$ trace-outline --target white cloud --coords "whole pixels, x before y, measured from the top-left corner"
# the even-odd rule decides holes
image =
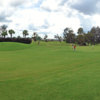
[[[59,3],[60,5],[61,0],[44,0],[42,4],[41,5],[42,8],[52,10],[57,10],[59,7]]]
[[[100,14],[95,14],[97,15],[94,15],[92,19],[93,19],[93,24],[94,22],[93,26],[100,26],[100,20],[99,22],[100,18]]]
[[[86,0],[84,1],[79,2],[79,0],[3,0],[1,1],[0,2],[0,24],[8,24],[10,30],[10,28],[11,28],[15,30],[18,36],[19,35],[20,35],[22,30],[27,29],[31,33],[30,37],[34,31],[37,31],[42,37],[44,33],[45,34],[48,34],[50,38],[53,38],[55,34],[57,34],[61,35],[63,32],[64,28],[68,27],[72,28],[75,32],[75,34],[80,26],[86,29],[85,25],[86,27],[87,25],[87,29],[88,29],[94,25],[100,25],[99,21],[98,21],[100,16],[99,14],[95,15],[85,15],[85,13],[81,12],[75,8],[70,6],[73,4],[74,5],[79,5],[83,3],[80,2],[84,2],[83,4],[85,4]],[[99,0],[95,1],[97,2]],[[93,0],[91,1],[94,2]],[[97,6],[99,5],[98,3]],[[95,10],[90,10],[93,11]]]

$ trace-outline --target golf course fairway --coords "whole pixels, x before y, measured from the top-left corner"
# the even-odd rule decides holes
[[[76,47],[76,51],[73,51],[71,44],[67,44],[63,42],[62,43],[56,42],[41,42],[39,46],[37,43],[27,44],[17,43],[3,42],[5,43],[0,43],[0,100],[100,100],[100,45],[90,46],[78,46]]]

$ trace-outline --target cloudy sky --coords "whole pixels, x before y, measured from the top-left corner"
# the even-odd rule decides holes
[[[61,35],[66,27],[69,27],[73,29],[76,34],[79,27],[83,27],[85,31],[89,31],[92,26],[100,26],[100,20],[99,22],[100,14],[100,1],[98,0],[0,0],[0,25],[4,24],[8,25],[8,29],[13,29],[16,31],[17,35],[21,35],[22,30],[26,29],[29,30],[30,36],[31,36],[33,32],[35,32],[39,33],[40,36],[44,36],[44,34],[49,34],[47,35],[51,38],[53,38],[55,34],[57,34]]]

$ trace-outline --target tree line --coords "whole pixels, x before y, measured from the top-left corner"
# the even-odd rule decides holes
[[[80,27],[77,32],[77,36],[71,28],[65,28],[64,31],[63,36],[64,34],[64,41],[66,41],[68,43],[76,43],[80,45],[90,45],[88,44],[94,45],[100,43],[100,27],[92,27],[90,31],[86,32],[84,32],[83,28]]]
[[[15,34],[15,31],[13,29],[9,29],[7,32],[7,25],[2,25],[0,28],[0,36],[4,38],[7,38],[5,37],[9,34],[12,39],[13,34]],[[28,36],[29,34],[27,30],[23,30],[23,32],[22,33],[24,38],[26,38],[27,34]]]
[[[11,39],[12,37],[13,39],[13,35],[15,34],[15,31],[12,29],[7,30],[7,25],[4,25],[0,26],[0,35],[2,38],[6,38],[6,37],[9,33]],[[34,40],[35,41],[43,39],[35,32],[34,31],[32,37]],[[25,37],[29,35],[29,34],[28,30],[24,30],[22,31],[23,37],[23,38],[27,38]],[[49,36],[45,35],[44,38],[45,41],[47,41],[47,37]],[[21,38],[19,35],[18,38]]]
[[[15,31],[12,29],[7,30],[7,26],[6,25],[2,25],[1,27],[0,25],[0,42],[17,42],[29,44],[33,41],[32,40],[31,38],[26,38],[27,34],[28,36],[29,34],[27,30],[23,30],[22,35],[23,33],[23,38],[19,37],[21,36],[15,37],[13,37],[13,34],[15,34]],[[11,38],[7,37],[6,37],[9,33],[10,37]]]
[[[93,27],[89,30],[91,31],[85,32],[84,33],[84,29],[81,27],[77,30],[77,34],[74,33],[73,29],[67,27],[67,28],[64,29],[63,36],[59,36],[58,34],[53,36],[55,37],[54,38],[58,41],[60,42],[65,41],[67,43],[76,43],[80,45],[90,45],[88,44],[94,45],[100,43],[100,27]],[[12,29],[11,29],[7,31],[7,27],[6,25],[2,25],[0,28],[0,36],[3,38],[7,38],[5,37],[9,34],[11,39],[12,37],[13,39],[13,34],[15,34],[15,31]],[[48,37],[47,33],[46,35],[45,33],[44,38],[42,38],[35,32],[34,32],[31,38],[35,41],[39,41],[40,43],[40,40],[45,40],[43,41],[47,42],[49,42],[47,41],[51,39],[47,39]],[[27,38],[25,37],[29,35],[28,30],[24,30],[22,31],[23,37],[23,38]],[[19,35],[18,38],[20,37]]]

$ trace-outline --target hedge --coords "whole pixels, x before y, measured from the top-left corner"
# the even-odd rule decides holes
[[[31,38],[0,38],[0,42],[17,42],[22,43],[29,44],[33,41],[32,40]]]

